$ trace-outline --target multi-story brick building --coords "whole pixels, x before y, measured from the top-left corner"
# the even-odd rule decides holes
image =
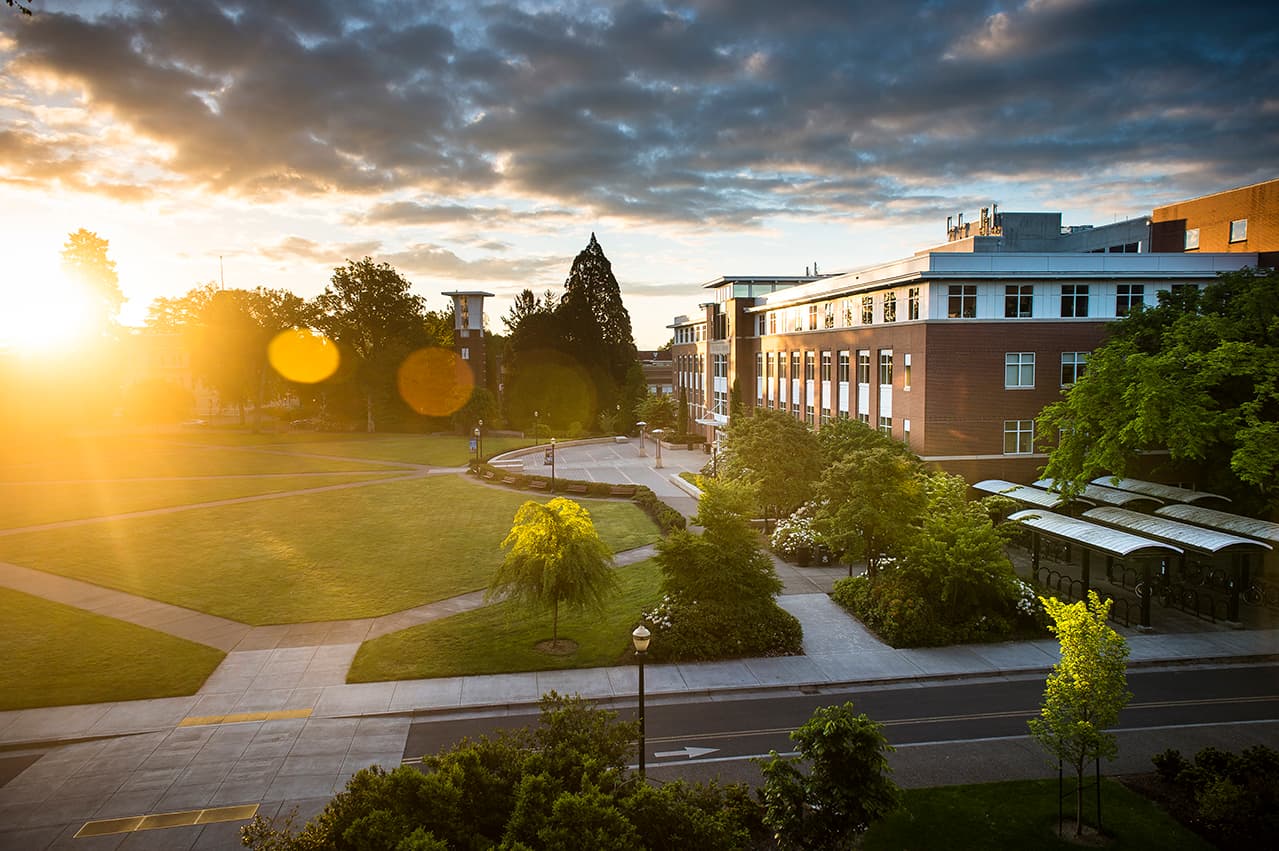
[[[1088,355],[1104,338],[1106,324],[1140,304],[1154,304],[1161,289],[1209,284],[1221,273],[1259,264],[1256,253],[1148,254],[1143,219],[1092,229],[1061,229],[1059,215],[1045,232],[1016,238],[995,232],[1046,214],[1003,213],[987,219],[986,234],[949,232],[951,243],[907,258],[837,275],[785,278],[723,277],[704,285],[712,294],[698,315],[678,317],[672,325],[676,387],[687,392],[692,416],[714,439],[714,430],[727,424],[731,404],[783,410],[818,428],[834,418],[857,418],[907,443],[924,460],[974,481],[989,478],[1032,481],[1046,458],[1035,438],[1035,416],[1085,371]]]
[[[1152,250],[1158,252],[1240,252],[1257,254],[1260,265],[1273,267],[1279,264],[1279,178],[1155,208],[1151,217],[1151,236]]]

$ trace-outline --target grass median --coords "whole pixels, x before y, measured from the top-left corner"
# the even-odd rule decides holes
[[[450,434],[376,434],[301,432],[274,435],[211,431],[193,434],[187,439],[211,446],[269,448],[275,452],[418,464],[439,467],[463,467],[475,456],[469,445],[470,436]],[[507,451],[534,445],[531,437],[485,436],[483,443],[484,456],[489,457]]]
[[[1056,779],[912,789],[905,792],[903,808],[868,831],[861,846],[865,851],[894,851],[905,848],[917,851],[985,851],[989,849],[1077,849],[1081,847],[1102,847],[1114,851],[1158,848],[1162,851],[1211,851],[1212,846],[1147,799],[1113,781],[1103,780],[1102,824],[1108,839],[1078,843],[1073,841],[1073,796],[1065,800],[1064,838],[1058,838],[1058,787]],[[1091,795],[1084,806],[1087,814],[1094,812]]]
[[[506,601],[384,636],[364,643],[358,651],[348,676],[348,683],[595,667],[616,664],[625,652],[642,609],[653,607],[660,597],[661,574],[654,559],[617,569],[619,587],[602,612],[560,610],[559,636],[577,642],[576,652],[558,656],[537,650],[538,642],[551,638],[552,615]]]
[[[498,545],[508,532],[516,509],[531,495],[485,486],[458,475],[371,484],[344,490],[97,523],[56,530],[0,536],[0,559],[255,625],[376,617],[485,587],[502,556]],[[602,537],[616,552],[654,542],[659,536],[656,526],[638,507],[629,502],[584,500]]]
[[[0,622],[5,626],[0,638],[0,710],[189,695],[196,692],[225,656],[221,651],[139,626],[98,615],[5,588],[0,588]]]

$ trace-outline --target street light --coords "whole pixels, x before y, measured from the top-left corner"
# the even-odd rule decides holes
[[[638,695],[639,747],[639,772],[642,779],[646,777],[645,702],[644,662],[651,637],[651,633],[642,623],[632,633],[632,640],[638,664]]]
[[[473,431],[473,435],[472,446],[475,451],[475,458],[477,463],[479,463],[481,455],[479,450],[480,430],[477,426]]]
[[[655,438],[656,448],[656,454],[655,469],[662,469],[662,436],[665,432],[664,428],[653,429],[652,434]]]
[[[640,429],[640,445],[639,454],[642,458],[646,455],[644,437],[644,430],[647,424],[645,421],[640,421],[636,423]]]
[[[476,430],[479,458],[483,457],[482,445],[483,433],[482,431],[484,423],[482,418],[478,420],[478,424]]]
[[[556,440],[553,435],[550,439],[550,451],[551,473],[551,485],[550,490],[553,495],[555,491],[556,466]]]
[[[539,425],[540,427],[539,411],[535,410],[533,413],[535,421],[534,434],[535,442],[535,446],[540,445]]]

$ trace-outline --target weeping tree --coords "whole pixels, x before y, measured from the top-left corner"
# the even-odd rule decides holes
[[[612,553],[596,531],[588,511],[578,503],[565,498],[555,498],[544,504],[528,500],[517,510],[512,528],[500,546],[506,551],[504,560],[490,582],[486,598],[505,597],[535,608],[549,608],[552,613],[552,646],[558,646],[558,614],[561,603],[570,608],[601,608],[617,585],[612,570]]]

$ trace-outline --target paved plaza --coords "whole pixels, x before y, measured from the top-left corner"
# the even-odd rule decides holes
[[[634,705],[638,674],[632,666],[348,685],[346,673],[361,640],[483,605],[482,594],[469,594],[376,619],[256,628],[11,565],[0,565],[0,583],[227,650],[227,657],[197,693],[188,697],[0,712],[0,849],[226,849],[239,847],[238,832],[251,810],[270,817],[296,807],[301,819],[317,812],[362,766],[399,766],[412,720],[423,715],[523,712],[551,688],[621,706]],[[845,568],[799,568],[777,562],[786,589],[778,602],[804,626],[804,656],[647,666],[646,686],[653,699],[715,699],[855,685],[917,684],[942,679],[1002,677],[1045,673],[1057,659],[1056,642],[1040,641],[909,650],[888,648],[825,594]],[[700,451],[663,449],[663,470],[656,469],[652,443],[641,457],[636,441],[561,446],[555,463],[558,477],[646,485],[688,516],[695,511],[695,499],[671,478],[683,470],[698,471],[708,458]],[[1279,649],[1279,630],[1217,631],[1178,635],[1131,635],[1132,666],[1265,658]],[[133,826],[126,832],[74,838],[93,822],[102,830]],[[543,474],[541,452],[524,454],[526,472]],[[654,549],[646,547],[618,555],[622,563],[649,557]],[[141,817],[173,813],[154,830]]]

